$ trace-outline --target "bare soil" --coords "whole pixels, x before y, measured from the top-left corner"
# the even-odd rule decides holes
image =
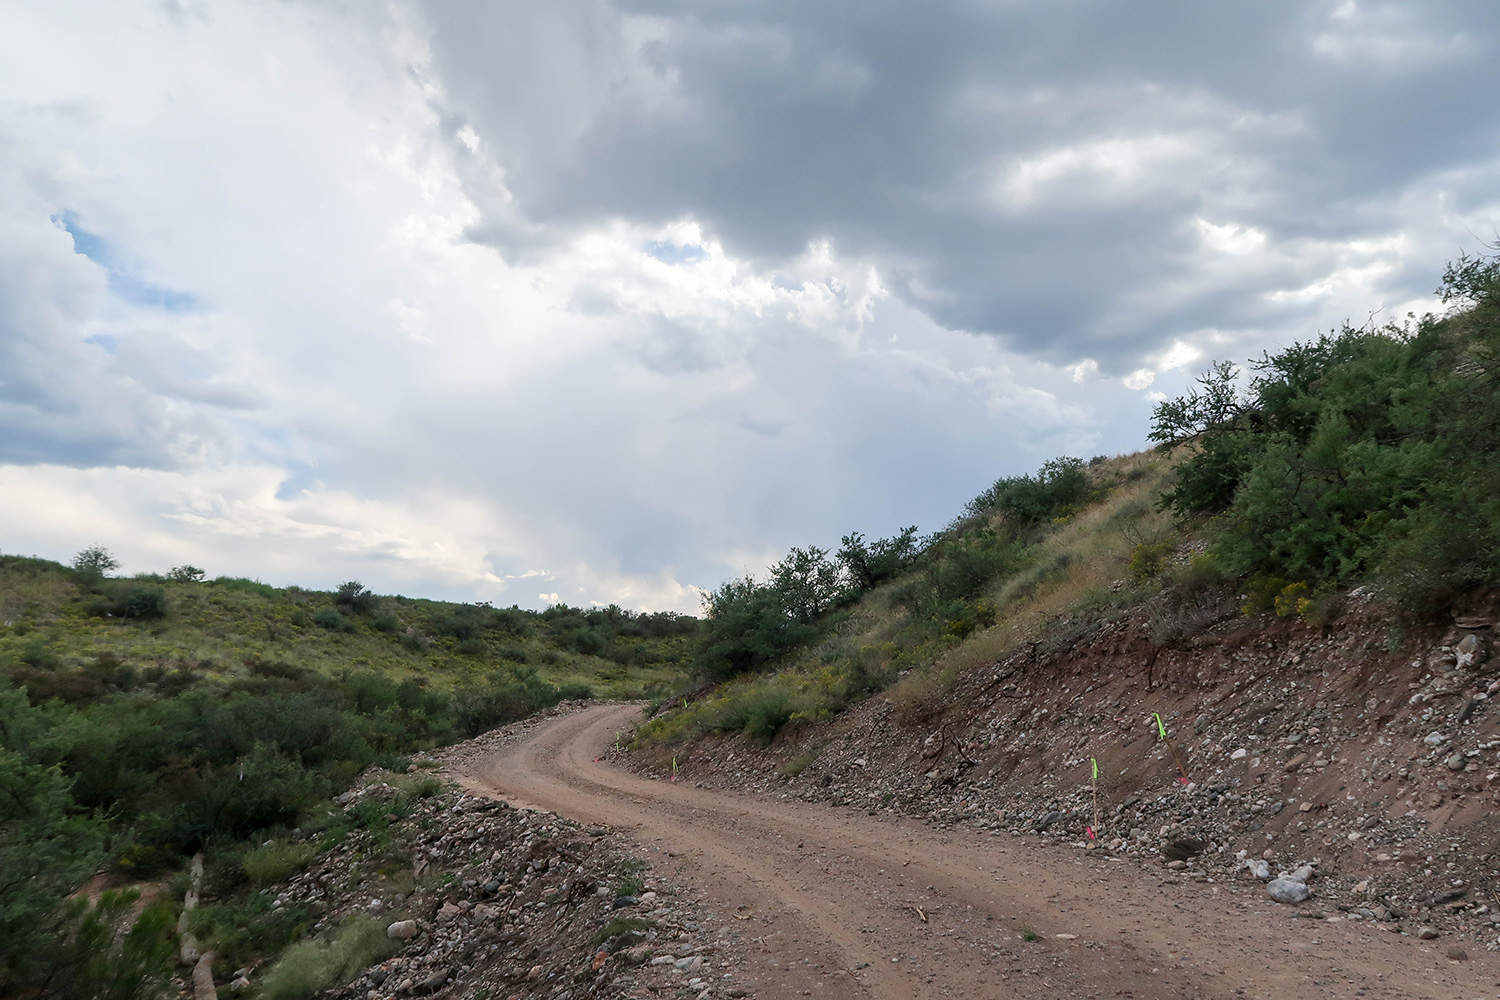
[[[641,721],[637,706],[604,704],[548,719],[497,752],[449,760],[449,768],[471,789],[630,833],[655,870],[665,869],[737,918],[743,963],[734,968],[734,984],[765,998],[1056,997],[1197,998],[1484,997],[1500,995],[1500,957],[1472,946],[1465,961],[1445,956],[1451,943],[1392,933],[1382,923],[1316,918],[1269,901],[1259,882],[1150,869],[1105,851],[1074,851],[960,825],[947,829],[887,811],[869,812],[756,792],[707,789],[626,772],[604,758],[606,748]]]

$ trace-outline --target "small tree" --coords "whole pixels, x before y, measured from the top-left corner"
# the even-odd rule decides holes
[[[71,562],[74,569],[90,577],[99,578],[120,567],[120,563],[106,547],[95,545],[86,548],[77,553]]]
[[[335,604],[356,613],[366,613],[373,610],[378,602],[375,595],[358,581],[348,581],[339,586],[335,594]]]
[[[185,564],[171,568],[166,575],[170,581],[181,583],[202,583],[206,576],[206,571],[190,564]]]

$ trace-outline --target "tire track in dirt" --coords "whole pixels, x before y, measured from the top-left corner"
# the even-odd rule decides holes
[[[743,906],[741,927],[751,946],[750,968],[737,971],[737,981],[754,983],[763,998],[827,996],[830,1000],[923,997],[1312,998],[1354,996],[1404,998],[1494,995],[1496,961],[1486,953],[1469,963],[1453,963],[1428,944],[1354,923],[1305,920],[1267,900],[1258,884],[1204,884],[1151,875],[1130,864],[961,831],[939,832],[913,821],[749,794],[724,793],[645,779],[596,760],[606,746],[640,719],[636,705],[597,705],[550,720],[501,753],[462,766],[458,775],[471,787],[577,819],[631,830],[655,865],[682,865],[681,877],[731,912]],[[1022,940],[1028,927],[1040,936]]]

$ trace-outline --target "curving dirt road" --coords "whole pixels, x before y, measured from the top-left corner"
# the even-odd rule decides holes
[[[1387,932],[1374,923],[1308,919],[1267,899],[1259,883],[1221,880],[1211,883],[1143,870],[1128,862],[964,831],[938,832],[918,822],[755,795],[705,790],[639,777],[594,759],[640,716],[635,705],[599,705],[553,719],[498,755],[467,765],[463,776],[471,787],[587,822],[630,830],[655,867],[683,866],[682,878],[741,919],[742,939],[750,943],[749,965],[736,970],[736,982],[754,987],[760,997],[888,998],[1121,997],[1147,998],[1488,997],[1500,996],[1500,961],[1471,944],[1468,962],[1445,957],[1446,942],[1427,942]]]

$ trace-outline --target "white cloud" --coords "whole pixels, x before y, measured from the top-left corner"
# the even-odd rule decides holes
[[[1380,307],[1420,311],[1440,260],[1500,219],[1496,152],[1483,141],[1483,100],[1471,107],[1461,143],[1407,141],[1365,149],[1337,128],[1364,92],[1262,85],[1260,75],[1183,62],[1196,47],[1149,50],[1160,34],[1121,4],[1097,10],[1107,44],[1063,36],[1041,8],[1007,7],[1001,34],[966,8],[851,13],[863,35],[816,9],[657,7],[649,17],[596,5],[268,5],[230,0],[178,16],[157,3],[67,1],[10,11],[0,43],[0,502],[0,546],[63,557],[96,540],[119,550],[132,571],[191,561],[217,571],[320,586],[356,577],[379,589],[530,603],[564,600],[696,611],[703,587],[763,566],[791,545],[942,523],[988,482],[1055,457],[1138,447],[1150,407],[1210,356],[1242,356]],[[1254,68],[1284,33],[1391,31],[1361,5],[1344,21],[1288,24],[1253,11],[1243,56]],[[931,45],[894,64],[868,38],[913,36],[902,19],[919,18]],[[1473,31],[1452,72],[1461,83],[1487,43]],[[1329,55],[1307,73],[1348,75]]]

